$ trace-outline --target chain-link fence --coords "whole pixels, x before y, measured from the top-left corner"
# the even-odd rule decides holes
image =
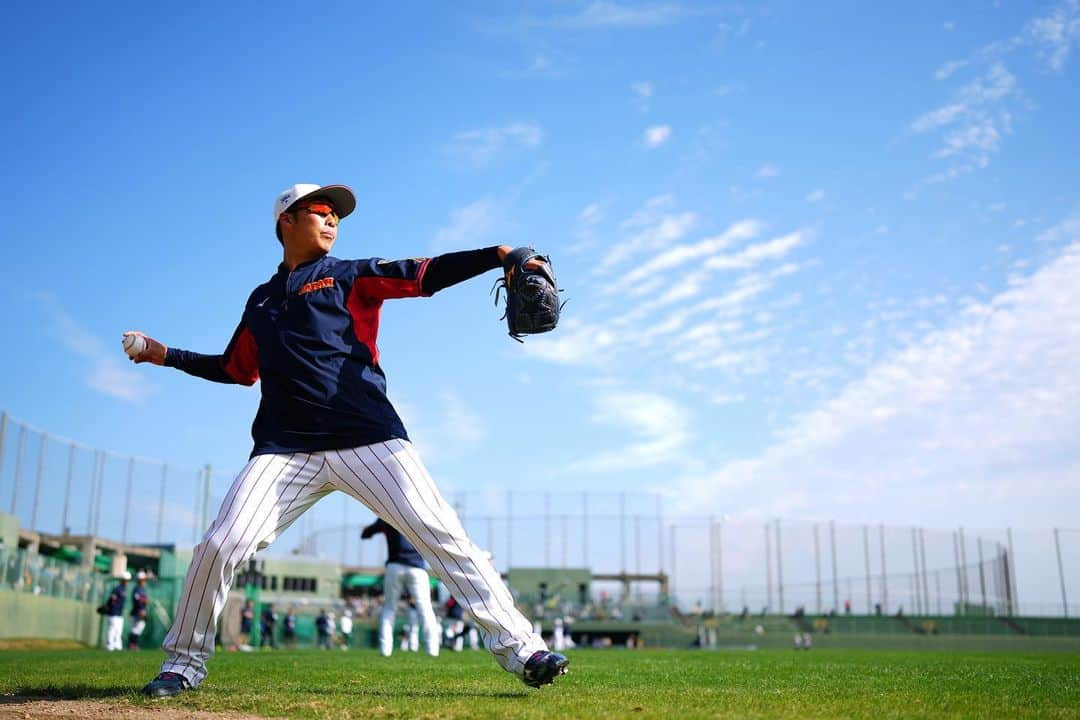
[[[577,567],[592,570],[594,592],[634,604],[664,601],[684,610],[703,609],[737,613],[794,612],[875,615],[1080,615],[1080,529],[939,529],[785,519],[767,521],[719,515],[693,517],[668,513],[662,496],[639,493],[564,493],[493,490],[466,492],[443,488],[475,542],[493,553],[497,567]],[[18,517],[21,526],[44,534],[76,536],[87,534],[135,544],[195,544],[211,520],[234,477],[202,465],[180,466],[91,447],[47,433],[3,412],[0,416],[0,509]],[[341,493],[319,502],[277,541],[270,553],[298,552],[350,565],[380,565],[385,558],[382,544],[360,542],[358,529],[373,518],[370,512]]]

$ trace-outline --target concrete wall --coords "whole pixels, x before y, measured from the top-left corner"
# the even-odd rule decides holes
[[[69,639],[91,646],[98,646],[102,623],[94,605],[70,599],[51,597],[7,590],[0,590],[0,639],[16,638]]]

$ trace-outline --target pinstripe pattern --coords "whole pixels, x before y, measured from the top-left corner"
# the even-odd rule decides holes
[[[254,456],[234,481],[217,516],[194,551],[177,614],[163,645],[169,655],[161,671],[181,674],[195,687],[206,677],[206,662],[212,653],[217,622],[234,578],[234,571],[258,550],[267,546],[319,499],[338,489],[360,501],[409,539],[456,598],[470,611],[483,632],[486,645],[504,669],[520,675],[529,655],[547,647],[514,605],[511,594],[490,561],[468,537],[455,511],[446,503],[410,442],[396,440],[339,451]]]
[[[217,517],[194,552],[175,621],[163,644],[169,657],[162,666],[162,672],[174,672],[184,675],[194,688],[206,675],[205,664],[213,651],[217,621],[233,581],[235,568],[247,561],[258,547],[264,547],[315,502],[330,491],[322,489],[319,479],[325,480],[325,459],[309,454],[267,455],[253,457],[231,487]]]
[[[341,489],[357,498],[409,539],[452,593],[472,614],[483,631],[486,645],[504,669],[519,674],[531,653],[546,648],[540,637],[532,632],[531,624],[515,607],[510,592],[490,562],[467,536],[455,511],[443,499],[410,443],[396,439],[384,443],[327,453],[330,470],[343,485]]]

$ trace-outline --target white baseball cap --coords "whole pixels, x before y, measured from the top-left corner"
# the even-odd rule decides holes
[[[118,579],[126,580],[130,581],[132,578],[130,571],[125,571],[118,575]]]
[[[321,196],[327,198],[333,205],[339,218],[344,218],[354,211],[356,204],[355,196],[349,187],[342,185],[333,185],[321,186],[314,184],[294,184],[278,194],[274,202],[273,219],[276,227],[279,216],[299,201],[314,196]]]

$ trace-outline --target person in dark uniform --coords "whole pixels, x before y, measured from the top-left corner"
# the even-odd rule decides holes
[[[247,599],[241,612],[241,618],[239,642],[239,649],[243,651],[248,651],[253,650],[250,642],[254,621],[254,608],[252,599]]]
[[[123,617],[127,594],[127,584],[131,577],[131,573],[126,571],[118,577],[119,584],[115,586],[105,604],[105,613],[107,617],[107,629],[105,647],[106,651],[122,651],[122,646],[124,621]]]
[[[283,620],[283,637],[284,643],[287,648],[291,648],[295,647],[296,641],[296,617],[295,608],[290,606]]]
[[[330,625],[329,618],[325,609],[321,609],[316,619],[317,642],[320,649],[330,649]]]
[[[130,615],[131,619],[131,625],[128,637],[128,650],[137,650],[139,646],[139,641],[145,629],[148,612],[149,600],[147,590],[148,574],[140,569],[136,575],[136,585],[132,592],[131,598],[132,606]]]
[[[268,645],[273,649],[277,648],[275,632],[277,621],[277,616],[274,610],[272,603],[267,603],[262,611],[260,621],[260,647],[264,648]]]

